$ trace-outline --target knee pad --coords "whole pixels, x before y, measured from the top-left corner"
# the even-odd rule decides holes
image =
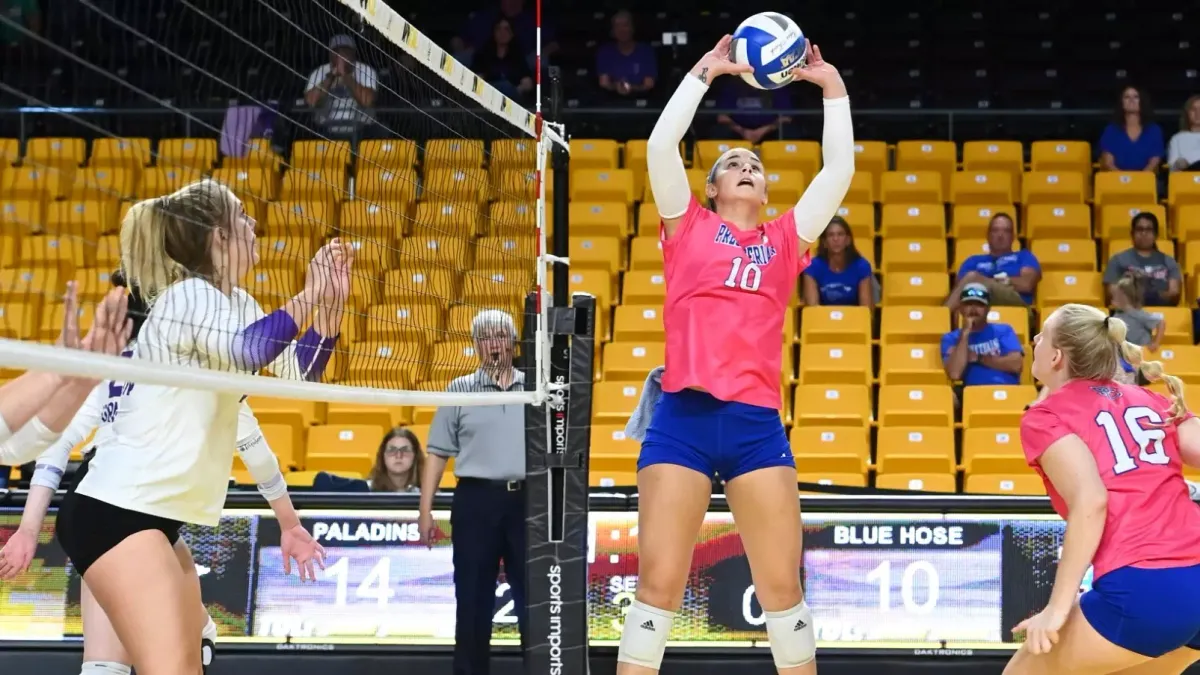
[[[779,668],[791,668],[807,664],[815,658],[816,643],[811,611],[803,600],[799,605],[783,612],[765,612],[765,621],[769,642],[775,665]]]
[[[675,615],[675,613],[652,607],[635,600],[632,604],[625,618],[618,654],[618,661],[659,670]]]
[[[132,669],[130,665],[123,664],[115,662],[95,661],[88,661],[82,663],[81,675],[131,675]]]

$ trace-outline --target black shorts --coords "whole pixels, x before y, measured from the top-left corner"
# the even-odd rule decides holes
[[[141,531],[156,530],[163,532],[172,546],[178,541],[182,522],[121,508],[89,496],[75,493],[73,487],[65,497],[57,514],[56,533],[59,544],[81,576],[98,560],[128,537]],[[78,472],[74,485],[78,483],[87,470],[86,460]]]

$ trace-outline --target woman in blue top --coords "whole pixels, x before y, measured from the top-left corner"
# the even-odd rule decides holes
[[[802,297],[807,306],[829,305],[874,307],[873,274],[871,263],[859,253],[854,243],[853,235],[845,220],[839,216],[834,216],[819,239],[817,254],[802,276]]]
[[[1165,147],[1164,137],[1161,127],[1153,121],[1153,113],[1148,96],[1135,87],[1127,87],[1123,90],[1112,122],[1106,127],[1100,139],[1100,165],[1103,170],[1116,171],[1156,171],[1162,160]]]

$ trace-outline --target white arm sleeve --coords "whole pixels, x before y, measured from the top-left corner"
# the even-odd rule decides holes
[[[38,418],[34,417],[14,433],[9,432],[0,446],[0,465],[9,466],[18,466],[33,460],[60,436],[46,427]],[[0,426],[5,431],[9,431],[6,423],[0,420]]]
[[[849,96],[833,99],[823,99],[825,117],[822,142],[823,167],[812,180],[794,208],[794,218],[799,238],[810,243],[815,242],[836,213],[850,186],[855,170],[855,150]]]
[[[281,473],[278,461],[262,433],[257,419],[249,405],[244,400],[240,407],[238,423],[238,453],[257,485],[260,494],[268,501],[273,501],[287,494],[287,485]]]
[[[687,210],[691,197],[691,193],[683,160],[679,153],[679,145],[691,124],[700,103],[708,89],[708,85],[690,74],[685,77],[663,110],[647,142],[647,166],[650,185],[659,214],[665,219],[681,217]]]
[[[62,434],[37,458],[35,472],[31,480],[31,485],[47,487],[53,490],[57,490],[65,471],[72,449],[87,438],[98,425],[107,398],[108,381],[103,381],[94,388]]]

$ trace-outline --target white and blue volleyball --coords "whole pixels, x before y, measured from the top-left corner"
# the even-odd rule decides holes
[[[752,86],[761,89],[775,89],[791,83],[793,79],[793,70],[804,65],[807,41],[799,26],[788,17],[776,12],[763,12],[754,15],[744,21],[733,34],[732,54],[734,62],[748,64],[754,68],[753,72],[741,74],[742,79]]]

